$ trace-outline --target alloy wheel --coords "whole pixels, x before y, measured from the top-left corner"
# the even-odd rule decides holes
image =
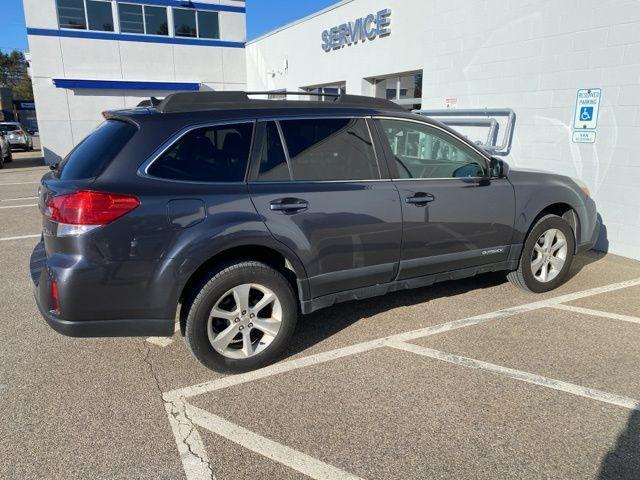
[[[212,347],[220,354],[228,358],[239,359],[249,358],[258,354],[269,346],[277,336],[282,323],[282,306],[280,301],[272,290],[263,285],[251,283],[239,285],[227,291],[216,302],[209,315],[207,323],[207,334]]]
[[[543,283],[549,282],[556,278],[562,270],[566,261],[568,249],[567,239],[562,231],[558,229],[553,228],[543,232],[534,245],[531,260],[531,270],[536,280]]]

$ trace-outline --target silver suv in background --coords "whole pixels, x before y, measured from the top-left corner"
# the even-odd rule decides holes
[[[26,151],[33,150],[33,143],[32,136],[17,122],[0,122],[0,132],[4,133],[7,140],[12,148],[20,148]]]
[[[3,168],[4,164],[12,161],[12,156],[11,147],[4,133],[0,130],[0,168]]]

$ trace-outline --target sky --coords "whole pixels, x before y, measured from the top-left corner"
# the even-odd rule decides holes
[[[320,10],[337,2],[339,0],[247,0],[247,39],[250,40],[281,26]],[[0,49],[5,52],[15,49],[24,50],[28,48],[23,10],[22,5],[22,0],[0,0],[1,9],[0,20]]]

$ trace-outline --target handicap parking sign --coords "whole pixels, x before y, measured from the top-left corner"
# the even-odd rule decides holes
[[[601,89],[580,89],[577,93],[576,105],[573,130],[595,130],[597,126],[598,115],[599,111],[599,106],[601,98]]]
[[[591,121],[593,116],[593,107],[581,107],[580,114],[580,121],[587,122]]]

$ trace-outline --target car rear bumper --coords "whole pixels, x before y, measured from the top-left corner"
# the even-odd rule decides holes
[[[30,262],[30,270],[33,283],[36,303],[41,314],[51,328],[64,335],[74,337],[106,337],[151,336],[171,336],[174,332],[174,325],[172,321],[167,319],[96,319],[68,320],[55,312],[51,294],[52,274],[52,268],[48,266],[43,242],[40,242],[33,251]]]
[[[16,139],[8,139],[9,144],[11,148],[17,147],[26,148],[29,144],[28,140],[24,140],[24,141]]]

